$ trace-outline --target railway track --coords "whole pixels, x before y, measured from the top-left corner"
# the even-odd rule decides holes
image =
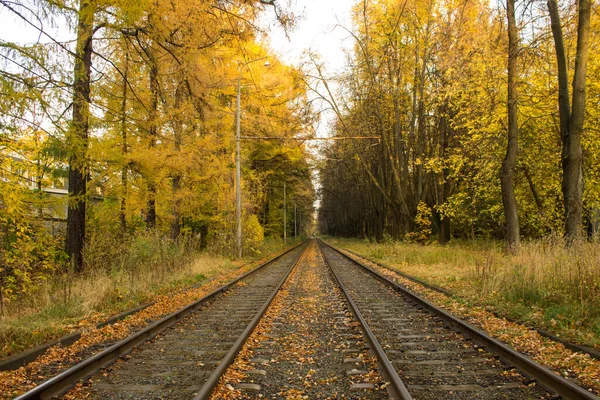
[[[67,398],[120,399],[209,399],[221,399],[225,387],[237,398],[289,398],[289,394],[306,396],[290,398],[446,399],[547,399],[552,398],[600,400],[591,393],[541,366],[480,331],[448,314],[323,242],[314,242],[293,249],[199,301],[133,335],[28,392],[16,399],[47,399],[62,395],[77,383],[86,382],[67,394]],[[247,370],[234,376],[244,376],[247,381],[226,381],[235,368]],[[236,364],[245,356],[242,368]]]
[[[260,323],[212,395],[211,400],[234,399],[356,399],[386,400],[390,397],[386,388],[386,380],[382,379],[376,358],[370,352],[359,322],[354,317],[344,296],[324,260],[316,242],[312,242]]]
[[[381,364],[387,364],[386,373],[399,379],[391,384],[396,399],[536,399],[553,398],[599,400],[593,394],[556,374],[482,332],[436,307],[369,268],[320,241],[320,245],[326,260],[352,306],[354,312],[362,322]]]
[[[305,245],[301,245],[281,255],[196,302],[157,322],[49,380],[20,396],[15,400],[54,398],[63,394],[79,382],[91,377],[83,386],[68,394],[71,399],[85,396],[101,399],[179,399],[209,393],[227,366],[235,356],[304,251]]]

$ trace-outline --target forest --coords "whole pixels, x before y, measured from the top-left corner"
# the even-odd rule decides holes
[[[250,257],[262,253],[264,237],[284,237],[284,202],[289,210],[286,235],[300,236],[299,230],[311,228],[314,192],[305,145],[295,138],[307,131],[313,117],[301,70],[277,59],[255,26],[261,12],[288,30],[293,21],[283,8],[275,11],[269,1],[198,1],[193,3],[164,1],[1,1],[2,16],[18,21],[38,38],[29,44],[22,36],[0,41],[0,177],[0,305],[4,314],[5,306],[33,294],[50,280],[61,285],[75,275],[120,270],[136,275],[157,264],[181,264],[189,253],[207,248],[214,254],[233,255],[235,247],[235,140],[236,92],[240,93],[243,254]],[[252,140],[263,136],[270,140]]]
[[[339,26],[351,40],[344,70],[334,74],[327,69],[327,56],[307,49],[299,63],[289,62],[272,49],[262,22],[266,17],[288,36],[302,19],[290,2],[266,0],[205,0],[190,2],[155,0],[0,0],[1,17],[17,21],[35,35],[0,39],[0,319],[0,341],[4,356],[57,335],[71,323],[96,312],[116,313],[147,300],[150,295],[201,282],[316,234],[363,240],[350,245],[402,243],[419,248],[369,247],[365,251],[434,253],[437,261],[446,250],[425,244],[484,243],[471,267],[481,284],[515,289],[519,303],[528,289],[535,288],[535,301],[552,298],[584,309],[586,329],[596,323],[597,313],[586,314],[598,300],[597,240],[600,221],[600,5],[594,1],[354,0],[350,26]],[[54,327],[44,324],[42,314],[60,322]],[[470,261],[469,244],[457,251]],[[327,123],[327,137],[317,137]]]
[[[444,398],[506,397],[531,398],[595,398],[600,387],[600,3],[588,0],[203,0],[0,0],[0,400],[27,393],[46,399],[72,388],[66,398],[168,398],[205,397],[220,384],[213,398],[307,398],[354,397],[359,389],[372,398],[408,398],[391,393],[437,393]],[[299,41],[295,31],[315,37]]]
[[[600,15],[597,1],[572,1],[494,2],[482,1],[379,1],[356,1],[353,10],[353,50],[349,57],[349,69],[337,79],[342,90],[330,96],[324,89],[319,93],[336,113],[335,135],[350,138],[325,147],[321,178],[322,201],[319,216],[320,230],[334,236],[405,240],[426,243],[434,236],[442,245],[452,238],[506,240],[509,247],[517,249],[521,239],[529,240],[566,235],[568,242],[597,235],[600,215],[600,164],[598,148],[600,141]],[[350,140],[354,137],[370,137],[370,140]],[[327,79],[316,71],[317,80]]]

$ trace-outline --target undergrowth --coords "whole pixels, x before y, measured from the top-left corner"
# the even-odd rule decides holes
[[[77,330],[82,326],[103,321],[108,317],[151,301],[155,295],[166,294],[201,284],[221,273],[238,268],[244,263],[259,259],[269,254],[282,250],[283,246],[281,239],[266,238],[262,247],[244,260],[233,261],[226,256],[208,251],[199,251],[197,245],[189,241],[174,242],[155,235],[146,234],[127,239],[92,238],[86,252],[86,270],[78,276],[67,270],[58,270],[41,283],[34,294],[19,297],[16,301],[5,304],[4,312],[0,317],[0,359],[7,357]]]

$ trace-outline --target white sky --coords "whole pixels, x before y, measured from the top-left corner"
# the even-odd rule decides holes
[[[290,34],[289,40],[275,22],[270,27],[269,42],[274,51],[287,63],[296,64],[300,61],[304,51],[309,50],[319,53],[328,66],[328,72],[337,72],[344,67],[345,61],[344,48],[348,48],[352,45],[344,29],[335,25],[340,25],[350,28],[351,24],[350,13],[354,0],[288,0],[295,15],[299,17],[296,29]],[[266,12],[266,17],[273,22],[273,10],[267,7]],[[286,0],[278,0],[282,2]]]
[[[319,55],[326,68],[325,75],[330,76],[342,71],[346,64],[346,56],[345,49],[351,49],[353,45],[346,30],[341,27],[351,28],[351,9],[355,1],[351,0],[288,0],[291,4],[293,12],[299,19],[295,30],[290,34],[288,39],[282,29],[277,26],[273,21],[272,9],[267,8],[265,20],[271,22],[269,33],[267,41],[277,55],[286,63],[298,66],[302,61],[304,52],[308,50]],[[330,111],[321,113],[321,120],[316,128],[316,137],[330,137],[329,126],[336,117],[334,113]],[[308,150],[320,159],[320,142],[308,143]],[[313,182],[316,188],[320,188],[319,179],[315,171]],[[316,198],[315,203],[315,209],[319,209],[320,199]],[[314,103],[315,107],[324,104]],[[263,26],[269,26],[265,22]],[[275,0],[281,2],[286,0]],[[335,88],[335,84],[330,82]]]
[[[299,66],[304,58],[303,54],[307,51],[318,54],[321,62],[325,65],[324,75],[329,77],[343,71],[346,65],[346,50],[352,49],[353,43],[344,27],[351,30],[351,9],[355,1],[351,0],[287,0],[287,4],[283,4],[286,0],[276,0],[285,8],[291,8],[292,12],[299,18],[295,28],[287,38],[283,31],[274,20],[274,13],[271,7],[266,7],[263,25],[270,32],[265,40],[282,61],[294,65]],[[321,120],[316,129],[316,136],[321,137],[330,136],[329,125],[336,118],[332,111],[321,113]],[[318,108],[325,105],[316,101],[313,105]],[[335,90],[336,86],[334,81],[330,81],[331,88]]]
[[[3,6],[0,6],[0,39],[10,42],[20,43],[49,42],[49,38],[47,36],[40,34],[39,30],[33,27],[22,19],[16,16],[14,13]],[[43,29],[54,38],[60,41],[69,40],[74,34],[57,20],[55,24],[52,24],[47,21],[43,21]],[[15,9],[21,12],[27,17],[29,17],[33,24],[39,25],[39,21],[33,18],[31,13],[22,8],[12,5]]]

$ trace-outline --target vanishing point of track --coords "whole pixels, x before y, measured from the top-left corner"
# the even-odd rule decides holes
[[[596,396],[545,368],[493,338],[440,309],[341,252],[319,241],[323,265],[312,271],[313,275],[332,282],[320,287],[336,286],[342,297],[331,294],[323,297],[332,303],[331,318],[337,327],[342,323],[359,330],[346,336],[354,338],[356,351],[368,351],[377,361],[378,374],[387,382],[387,396],[397,399],[536,399],[553,398],[599,400]],[[191,305],[159,321],[33,389],[17,399],[45,399],[59,396],[81,381],[93,376],[85,385],[90,398],[107,399],[207,399],[239,352],[296,266],[306,268],[299,262],[307,246],[302,245],[287,252]],[[253,382],[263,382],[263,388],[268,387],[269,376],[277,376],[278,363],[266,364],[261,373],[247,385],[252,391],[243,392],[241,398],[286,398],[271,391],[261,395],[261,386]],[[344,398],[381,398],[382,391],[369,390],[373,385],[364,384],[361,390]],[[277,317],[277,326],[287,326],[285,313]],[[351,377],[363,370],[356,367],[345,372]]]

